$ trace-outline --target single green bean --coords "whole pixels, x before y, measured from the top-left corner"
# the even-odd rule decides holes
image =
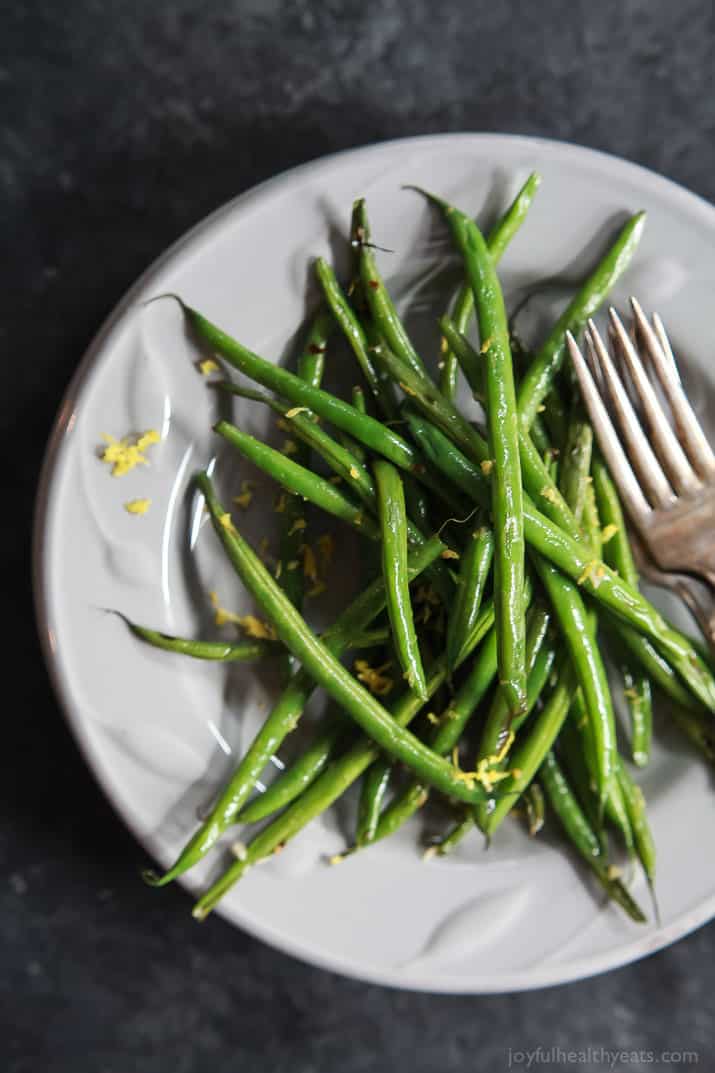
[[[528,430],[534,417],[547,396],[562,365],[565,352],[565,333],[570,330],[576,336],[601,305],[630,262],[637,247],[645,224],[645,212],[640,212],[630,217],[623,227],[612,246],[580,288],[558,320],[537,353],[521,383],[518,394],[518,403],[522,426]]]
[[[393,638],[396,654],[410,688],[426,699],[426,685],[412,611],[407,568],[407,531],[404,492],[398,471],[387,461],[376,461],[373,466],[377,491],[381,536],[382,570],[387,596],[387,608],[393,633]]]
[[[447,659],[450,667],[455,667],[462,645],[478,615],[493,557],[494,539],[493,533],[489,528],[483,527],[470,533],[461,556],[456,594],[452,608],[448,610],[448,620],[446,646]]]
[[[573,408],[569,422],[565,447],[560,456],[560,489],[576,520],[579,524],[583,516],[591,464],[593,432],[581,405],[577,404]]]
[[[379,530],[372,519],[352,500],[331,483],[297,463],[282,453],[261,442],[223,419],[213,427],[216,432],[242,454],[277,480],[287,491],[295,493],[348,524],[370,539],[379,540]]]
[[[209,816],[185,846],[174,865],[161,878],[149,873],[146,878],[155,885],[164,885],[190,868],[208,852],[228,826],[234,823],[262,771],[287,735],[296,725],[315,686],[315,681],[305,670],[301,669],[293,675],[224,789],[221,793]],[[377,579],[345,610],[322,637],[323,646],[338,658],[351,644],[354,635],[371,622],[385,607],[386,595],[382,579]],[[410,559],[410,574],[415,577],[439,554],[441,543],[436,540],[413,552]],[[225,517],[223,511],[217,516],[218,506],[210,486],[206,484],[205,488],[211,497],[212,518],[222,530],[228,532],[218,518]]]
[[[607,861],[604,857],[598,838],[591,828],[576,799],[552,751],[545,758],[540,769],[540,777],[549,799],[550,804],[575,848],[593,871],[609,897],[618,903],[635,922],[644,923],[646,919],[643,913],[622,882],[611,874]]]
[[[360,798],[358,806],[358,814],[355,843],[357,847],[362,847],[372,843],[375,838],[383,802],[388,789],[393,768],[392,761],[386,757],[378,757],[370,766],[363,776]]]
[[[487,243],[494,265],[498,264],[507,247],[523,223],[541,181],[541,177],[536,173],[531,173],[517,194],[513,202],[487,236]],[[451,315],[452,320],[459,331],[466,332],[474,307],[473,292],[469,282],[464,282],[458,292]],[[457,358],[448,346],[443,357],[440,385],[443,394],[452,401],[456,392]]]
[[[534,780],[523,794],[523,802],[525,808],[529,835],[533,837],[543,828],[545,820],[545,801],[543,792],[539,783]]]
[[[619,757],[616,767],[616,776],[623,798],[628,817],[634,836],[637,852],[650,886],[654,885],[656,868],[656,852],[654,840],[647,820],[645,799],[639,786],[635,783],[623,762]]]
[[[221,662],[245,662],[257,660],[281,651],[281,646],[271,641],[256,640],[243,642],[207,641],[182,638],[135,624],[117,611],[133,635],[153,647],[202,660]]]

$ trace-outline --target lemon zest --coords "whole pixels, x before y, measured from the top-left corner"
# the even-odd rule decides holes
[[[494,465],[494,461],[490,459],[484,459],[480,464],[480,468],[482,472],[486,475],[490,474],[492,470]]]
[[[294,559],[287,562],[286,569],[289,571],[293,571],[299,567],[300,564],[298,559]]]
[[[606,567],[598,560],[592,560],[586,564],[581,574],[577,580],[577,584],[581,585],[588,582],[592,585],[594,589],[597,589],[607,575]]]
[[[364,683],[374,695],[383,696],[390,692],[394,683],[393,679],[384,673],[391,667],[391,660],[378,667],[372,668],[367,660],[361,659],[355,661],[354,666],[358,680]]]
[[[220,367],[214,359],[208,358],[199,362],[198,367],[202,375],[206,377],[215,372],[218,372]]]
[[[458,553],[452,549],[448,548],[441,552],[441,558],[446,559],[459,559],[460,557]]]
[[[480,354],[483,355],[487,353],[493,341],[491,336],[486,338],[480,347]]]
[[[302,406],[298,406],[290,409],[286,411],[285,416],[287,419],[291,419],[295,417],[301,413],[309,413],[309,408]]]
[[[351,466],[349,471],[351,478],[356,479],[359,477],[359,473],[358,469],[354,466]]]
[[[417,393],[411,388],[403,382],[399,382],[399,386],[405,393],[410,396],[416,396]]]
[[[125,509],[129,514],[136,515],[141,515],[146,514],[151,504],[151,499],[147,498],[138,498],[126,502],[124,505]]]
[[[297,518],[293,523],[287,534],[289,537],[293,535],[297,532],[304,530],[308,524],[304,518]]]
[[[136,437],[129,436],[119,440],[109,434],[101,434],[106,445],[101,455],[101,460],[112,467],[111,472],[112,477],[121,477],[139,465],[148,465],[148,460],[145,453],[148,447],[160,441],[160,435],[158,431],[151,429]]]
[[[274,506],[274,510],[278,513],[283,513],[285,510],[287,501],[286,492],[281,492],[277,499]]]
[[[253,497],[253,491],[255,487],[255,483],[253,481],[245,480],[241,482],[241,494],[233,498],[233,502],[241,509],[244,510],[248,509]]]
[[[607,543],[619,532],[619,528],[616,524],[610,523],[603,528],[601,536],[602,543]]]
[[[440,342],[440,353],[444,354],[448,353],[449,349],[449,345],[446,337],[442,336]]]
[[[303,549],[303,571],[305,576],[311,581],[316,584],[320,581],[315,555],[311,547],[306,544]]]
[[[554,487],[546,486],[541,490],[540,494],[543,498],[554,504],[558,504],[560,501],[560,497],[558,492]]]

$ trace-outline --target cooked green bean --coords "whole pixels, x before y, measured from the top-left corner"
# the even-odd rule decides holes
[[[629,584],[636,589],[639,580],[632,553],[618,493],[602,458],[596,453],[592,466],[593,485],[597,499],[600,518],[609,536],[605,544],[604,560]],[[632,657],[620,655],[618,660],[624,684],[624,695],[627,701],[631,723],[631,754],[634,762],[639,766],[645,766],[649,759],[652,735],[652,701],[650,680]]]
[[[498,264],[507,247],[521,226],[541,181],[541,177],[536,173],[531,173],[517,194],[513,202],[487,236],[487,243],[494,265]],[[450,317],[459,331],[466,332],[474,307],[473,291],[468,281],[460,287]],[[448,347],[443,357],[440,381],[440,389],[445,396],[453,401],[456,390],[457,362],[455,354]]]
[[[405,764],[438,789],[463,801],[474,804],[490,796],[481,785],[466,780],[454,766],[437,755],[410,732],[399,726],[382,705],[346,669],[313,633],[279,587],[260,559],[240,535],[216,497],[208,474],[200,473],[196,479],[198,488],[204,495],[213,526],[236,572],[271,622],[278,636],[306,670],[380,748]]]
[[[150,874],[146,877],[155,885],[163,885],[184,872],[204,856],[222,834],[235,820],[251,792],[263,769],[289,732],[295,727],[315,686],[315,680],[302,668],[294,674],[266,719],[213,808],[210,815],[189,841],[173,866],[161,878]],[[377,579],[347,608],[323,635],[322,642],[325,649],[337,657],[350,647],[354,636],[374,619],[384,608],[386,596],[382,579]],[[410,573],[415,577],[440,553],[441,543],[436,539],[411,554]],[[221,519],[226,517],[225,513],[215,514],[219,507],[209,484],[202,482],[201,487],[209,503],[215,524],[224,529]]]
[[[114,612],[121,617],[131,632],[139,639],[156,648],[202,660],[222,662],[245,662],[257,660],[281,651],[281,646],[271,641],[256,640],[240,642],[212,641],[195,640],[171,635],[135,624],[119,612]]]
[[[645,800],[641,789],[633,780],[623,762],[619,756],[616,768],[617,781],[622,793],[625,806],[634,836],[637,852],[650,886],[654,885],[656,868],[656,852],[654,840],[647,820]]]
[[[631,217],[622,228],[614,243],[582,285],[554,326],[533,360],[521,383],[518,394],[518,403],[522,426],[527,429],[544,401],[563,362],[565,351],[565,335],[568,330],[577,335],[589,318],[593,316],[630,262],[639,242],[645,223],[645,212],[639,212]]]
[[[634,921],[644,923],[646,918],[622,882],[611,874],[608,863],[604,858],[598,838],[591,828],[568,784],[553,753],[549,751],[540,768],[540,777],[549,799],[550,804],[575,848],[591,868],[608,895],[619,904]]]
[[[357,504],[331,483],[297,463],[282,453],[261,442],[223,419],[214,426],[214,430],[243,455],[278,481],[287,491],[295,493],[348,524],[370,539],[379,540],[379,530],[373,520]]]
[[[364,199],[358,199],[353,206],[351,239],[359,254],[359,269],[364,298],[368,306],[378,333],[385,341],[387,345],[400,359],[417,372],[424,372],[424,364],[411,342],[378,269],[375,257],[370,242],[370,231]]]
[[[359,802],[355,842],[357,847],[362,847],[372,843],[375,839],[376,832],[384,799],[388,789],[393,768],[391,760],[386,757],[378,757],[370,766],[363,777]]]
[[[545,819],[545,801],[543,792],[540,785],[537,781],[533,781],[523,795],[523,802],[526,812],[526,816],[529,835],[533,837],[543,828]]]
[[[569,422],[566,443],[560,457],[560,489],[576,520],[579,524],[583,515],[590,472],[593,441],[593,431],[580,404],[575,406]]]
[[[448,620],[446,644],[447,659],[450,667],[455,667],[462,645],[478,615],[493,557],[494,537],[490,528],[482,527],[470,533],[461,556],[456,595],[452,608],[448,610]]]
[[[426,700],[426,685],[412,611],[407,568],[407,531],[404,492],[398,471],[387,461],[376,461],[373,468],[376,483],[381,535],[382,571],[387,597],[387,608],[392,628],[395,651],[409,686]]]
[[[285,812],[260,832],[247,848],[247,852],[228,869],[199,900],[194,909],[194,917],[204,919],[230,887],[242,877],[249,868],[281,846],[333,803],[367,768],[379,756],[379,748],[368,738],[362,738],[343,755],[332,761],[326,769]],[[390,707],[391,717],[397,726],[406,727],[417,714],[423,703],[412,691],[408,691]],[[431,697],[447,679],[446,660],[442,656],[430,668],[427,675],[428,692]],[[476,647],[493,625],[494,611],[491,599],[484,606],[473,635],[473,647]]]

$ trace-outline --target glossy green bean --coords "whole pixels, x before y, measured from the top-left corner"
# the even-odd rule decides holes
[[[161,878],[148,873],[147,879],[155,885],[164,885],[190,868],[208,852],[228,826],[235,822],[262,771],[287,735],[296,725],[315,686],[315,681],[306,670],[300,669],[292,677],[261,727],[228,783],[222,791],[209,816],[188,842],[172,867]],[[354,636],[374,619],[384,608],[386,599],[385,589],[381,579],[377,579],[347,608],[323,635],[321,644],[335,657],[339,657],[351,644]],[[440,552],[441,544],[437,539],[413,552],[410,558],[410,574],[416,577]],[[200,486],[207,498],[215,525],[227,532],[219,518],[225,517],[214,496],[210,484],[202,482]],[[284,602],[288,602],[285,595],[281,593]]]
[[[331,761],[327,768],[283,814],[273,821],[250,843],[245,854],[222,875],[195,905],[194,916],[198,919],[204,919],[230,887],[242,877],[249,868],[284,844],[333,803],[367,768],[379,756],[379,749],[370,739],[362,738],[343,755]],[[391,717],[397,726],[406,727],[421,709],[422,702],[411,690],[390,706]],[[446,660],[442,656],[430,668],[427,675],[428,692],[431,697],[447,679]],[[489,600],[485,605],[480,616],[480,622],[473,635],[473,647],[477,646],[493,625],[493,604]]]
[[[363,847],[374,842],[383,804],[388,789],[393,768],[391,760],[386,757],[378,757],[368,768],[363,777],[358,808],[355,843],[357,847]]]
[[[574,407],[569,422],[566,442],[560,457],[560,468],[559,481],[560,489],[577,522],[580,523],[583,516],[590,471],[593,441],[593,430],[580,404]]]
[[[592,870],[609,897],[618,903],[635,922],[642,923],[646,921],[645,916],[622,882],[611,875],[607,861],[604,857],[598,838],[591,828],[576,799],[552,751],[545,758],[540,769],[540,777],[552,808],[559,819],[571,842]]]
[[[594,458],[592,468],[593,484],[602,523],[609,528],[611,534],[605,544],[604,559],[611,567],[634,588],[638,586],[638,575],[632,553],[618,493],[602,458],[597,454]],[[630,716],[631,734],[631,753],[634,763],[641,767],[648,763],[652,737],[652,705],[651,684],[648,676],[633,658],[620,654],[617,660],[623,679],[625,696]]]
[[[426,700],[426,684],[412,610],[407,567],[407,529],[404,493],[399,473],[390,463],[383,460],[375,462],[373,468],[377,491],[383,578],[387,596],[387,609],[392,628],[395,651],[409,686]]]
[[[579,289],[554,326],[534,358],[521,383],[518,394],[518,403],[522,426],[527,429],[544,401],[563,362],[565,351],[565,332],[570,331],[576,336],[601,305],[630,262],[637,247],[645,224],[645,213],[641,212],[630,217],[619,233],[614,243]]]
[[[528,832],[532,838],[543,828],[545,820],[545,800],[543,792],[540,785],[537,781],[533,781],[523,795],[523,802],[526,813]]]
[[[306,670],[380,748],[415,771],[423,778],[442,792],[472,804],[486,799],[490,796],[481,785],[471,783],[452,765],[436,754],[410,732],[399,726],[377,699],[364,688],[313,633],[276,583],[261,561],[231,523],[226,524],[226,512],[216,497],[209,477],[203,472],[196,477],[197,487],[204,495],[213,526],[232,565],[248,590],[271,622],[278,636]]]
[[[364,510],[338,488],[285,455],[258,440],[226,421],[219,421],[214,427],[215,431],[243,455],[274,478],[288,491],[296,494],[313,503],[321,509],[347,523],[369,539],[379,540],[379,530],[371,517],[365,515]]]
[[[531,173],[504,214],[488,234],[487,243],[494,265],[498,264],[507,247],[523,223],[541,181],[541,177],[536,173]],[[450,317],[459,331],[466,332],[474,307],[473,291],[468,281],[460,287]],[[440,382],[440,389],[445,396],[453,401],[456,390],[457,358],[448,346],[443,358]]]
[[[202,660],[221,662],[248,662],[257,660],[269,655],[274,655],[282,649],[276,642],[257,640],[230,643],[225,641],[205,641],[179,637],[138,625],[118,612],[114,612],[121,617],[133,635],[152,647]]]
[[[619,757],[616,769],[616,775],[634,837],[636,849],[648,881],[652,886],[655,880],[656,868],[656,852],[655,843],[647,820],[645,799],[640,788],[633,780],[624,763]]]
[[[455,667],[461,648],[478,615],[493,557],[494,539],[493,533],[488,527],[482,527],[469,533],[462,552],[456,594],[452,607],[448,611],[448,619],[446,643],[446,650],[449,667]]]
[[[385,341],[387,345],[400,359],[417,372],[424,372],[424,364],[413,345],[401,320],[378,268],[375,256],[370,241],[370,231],[366,208],[365,200],[361,198],[355,201],[353,206],[351,240],[358,253],[359,274],[365,300],[368,306],[377,332]]]

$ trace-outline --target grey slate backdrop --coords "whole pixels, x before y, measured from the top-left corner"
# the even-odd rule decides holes
[[[138,878],[144,854],[113,813],[78,754],[41,666],[29,594],[29,521],[42,450],[61,395],[95,329],[132,281],[166,246],[218,205],[276,172],[332,151],[388,138],[447,130],[508,131],[567,139],[620,154],[652,167],[710,199],[715,197],[715,108],[712,91],[714,21],[711,3],[667,2],[428,3],[245,0],[220,4],[85,1],[4,3],[0,7],[0,239],[7,247],[0,299],[4,389],[2,394],[5,687],[0,788],[0,1069],[8,1073],[152,1073],[433,1071],[507,1069],[509,1048],[698,1050],[701,1069],[711,1066],[715,931],[712,925],[639,964],[578,984],[513,997],[438,997],[392,991],[344,979],[294,961],[216,919],[199,928],[190,919],[188,897],[176,888],[152,894]],[[652,1071],[693,1065],[633,1056],[613,1068]],[[590,1059],[576,1068],[601,1071],[609,1063]]]

